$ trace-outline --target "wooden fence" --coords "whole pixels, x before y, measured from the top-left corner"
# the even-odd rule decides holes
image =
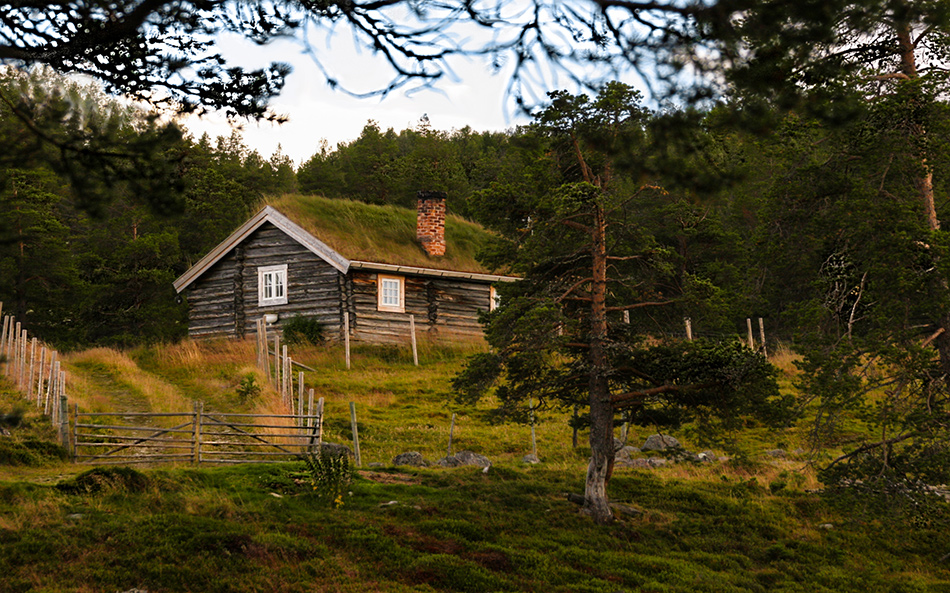
[[[66,384],[66,373],[61,368],[58,353],[41,342],[35,337],[30,337],[19,321],[10,315],[2,315],[2,332],[0,332],[0,358],[3,362],[3,371],[5,375],[28,402],[41,409],[58,431],[61,444],[68,446],[68,430]],[[0,314],[4,304],[0,302]]]
[[[322,397],[314,415],[271,415],[206,412],[202,403],[196,402],[192,413],[90,413],[74,408],[72,430],[73,459],[79,463],[119,464],[170,462],[235,464],[292,459],[313,451],[322,444],[323,414]]]

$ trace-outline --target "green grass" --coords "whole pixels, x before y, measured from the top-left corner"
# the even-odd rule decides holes
[[[476,260],[476,255],[489,239],[489,233],[479,225],[450,214],[446,218],[446,254],[441,257],[430,257],[421,248],[416,239],[416,210],[391,206],[372,205],[348,200],[332,199],[315,196],[285,195],[267,202],[316,237],[348,259],[470,272],[489,272]]]
[[[794,431],[776,434],[752,428],[737,437],[750,455],[717,464],[676,464],[648,472],[618,468],[610,485],[611,499],[642,511],[608,526],[595,526],[563,494],[582,491],[587,448],[572,449],[562,413],[544,413],[537,428],[542,464],[528,467],[519,461],[531,449],[527,426],[493,426],[485,421],[486,408],[460,409],[448,404],[449,380],[463,364],[465,349],[424,348],[421,367],[414,367],[406,350],[365,348],[354,351],[352,371],[346,371],[338,347],[300,349],[296,357],[318,370],[311,382],[327,400],[328,440],[349,442],[349,401],[357,402],[363,458],[384,466],[362,470],[336,509],[313,492],[302,463],[212,467],[103,468],[73,467],[51,454],[28,465],[0,465],[0,591],[98,591],[331,592],[535,591],[552,592],[853,592],[950,592],[945,524],[937,523],[886,522],[873,515],[853,515],[816,495],[814,474],[800,461],[773,459],[752,453],[798,438]],[[101,385],[87,380],[90,372],[119,384],[131,377],[152,377],[137,398],[200,397],[218,405],[262,409],[273,403],[266,389],[256,401],[241,403],[234,389],[254,357],[250,345],[230,341],[139,349],[121,356],[106,350],[66,360],[74,397],[104,404]],[[486,474],[477,468],[395,468],[388,465],[394,453],[417,449],[432,461],[445,454],[451,413],[457,413],[453,450],[469,449],[489,456],[495,463]],[[54,435],[30,409],[8,442],[49,441]],[[12,408],[18,396],[0,387],[0,408]],[[635,429],[634,444],[651,430]],[[97,393],[81,393],[85,384]]]

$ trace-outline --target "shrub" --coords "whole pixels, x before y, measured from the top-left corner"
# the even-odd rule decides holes
[[[255,397],[261,393],[261,386],[257,384],[255,375],[252,373],[247,373],[242,379],[239,385],[236,389],[237,394],[241,402],[243,403]]]
[[[323,342],[325,338],[322,325],[315,319],[298,315],[283,324],[283,340],[289,345],[315,345]]]
[[[130,493],[143,492],[151,488],[151,481],[148,476],[131,468],[125,467],[98,467],[80,474],[73,479],[58,484],[57,488],[64,492],[75,494],[90,494],[102,492],[125,492]]]
[[[322,446],[317,453],[311,453],[304,458],[311,485],[315,494],[325,502],[337,508],[343,505],[343,493],[352,481],[353,471],[350,465],[349,456],[345,450],[337,450]]]

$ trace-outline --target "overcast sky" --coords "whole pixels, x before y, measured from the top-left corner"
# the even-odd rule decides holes
[[[529,121],[514,109],[505,92],[508,77],[504,71],[494,75],[485,62],[475,59],[454,61],[455,79],[440,80],[436,90],[420,90],[407,96],[405,91],[397,90],[387,97],[359,99],[329,87],[322,73],[296,42],[285,39],[260,47],[236,38],[220,40],[222,51],[244,68],[263,67],[273,61],[287,62],[294,68],[281,95],[272,104],[273,110],[290,118],[286,124],[242,122],[242,135],[246,144],[267,159],[280,147],[298,165],[317,152],[324,138],[331,147],[357,138],[369,119],[376,121],[382,129],[392,128],[397,131],[416,126],[423,115],[427,115],[434,129],[447,131],[468,126],[477,131],[500,131]],[[330,47],[315,48],[333,59],[328,61],[358,93],[380,88],[389,82],[389,74],[377,56],[357,52],[347,40],[336,37]],[[230,135],[230,128],[224,117],[213,115],[185,120],[184,125],[196,139],[206,132],[213,138]]]

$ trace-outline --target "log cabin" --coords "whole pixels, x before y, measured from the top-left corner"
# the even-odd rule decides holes
[[[173,284],[178,294],[186,296],[189,308],[189,335],[194,338],[242,338],[253,333],[258,318],[268,319],[268,330],[280,331],[282,323],[299,315],[319,321],[325,336],[341,340],[348,325],[351,341],[378,344],[406,343],[410,338],[410,315],[418,335],[437,342],[460,342],[482,339],[479,312],[493,309],[496,304],[495,284],[517,280],[511,276],[492,274],[475,260],[474,251],[489,238],[485,229],[453,216],[447,222],[444,192],[419,192],[417,211],[314,197],[285,197],[268,204],[180,276]],[[414,222],[415,234],[409,227]]]

